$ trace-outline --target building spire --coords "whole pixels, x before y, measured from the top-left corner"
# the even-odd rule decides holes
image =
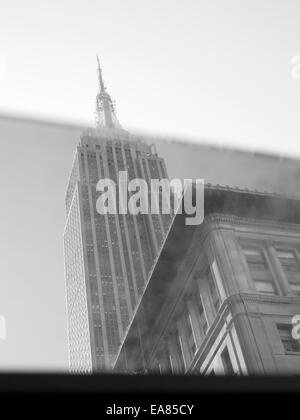
[[[115,105],[107,91],[103,81],[102,72],[98,55],[96,55],[97,59],[98,71],[99,91],[96,98],[96,122],[97,126],[103,127],[116,128],[121,128],[116,116],[115,109]]]
[[[102,70],[100,64],[99,56],[97,55],[96,55],[98,67],[98,72],[99,88],[100,92],[104,92],[105,90],[105,89],[102,76]]]

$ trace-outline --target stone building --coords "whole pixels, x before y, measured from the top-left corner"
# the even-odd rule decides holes
[[[186,226],[184,213],[176,215],[149,279],[144,294],[122,344],[114,369],[128,373],[141,372],[179,373],[212,375],[217,374],[300,374],[300,340],[293,338],[293,317],[300,313],[300,200],[274,194],[206,185],[204,196],[205,219],[199,226]]]

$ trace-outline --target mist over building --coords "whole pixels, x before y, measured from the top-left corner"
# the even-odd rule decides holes
[[[293,320],[300,312],[300,199],[274,194],[207,185],[204,198],[205,212],[204,222],[198,226],[185,226],[184,215],[176,215],[153,270],[138,308],[119,353],[115,366],[115,372],[140,373],[225,375],[272,374],[300,374],[300,334],[292,333],[297,324]]]

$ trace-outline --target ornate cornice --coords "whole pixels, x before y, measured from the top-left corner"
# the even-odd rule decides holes
[[[263,226],[285,230],[300,231],[300,224],[283,222],[278,221],[274,220],[263,219],[243,217],[233,215],[229,214],[216,213],[212,213],[207,216],[206,215],[202,224],[202,229],[205,229],[207,225],[212,229],[220,226],[210,226],[213,224],[225,223],[237,226],[243,226],[241,225],[248,226],[259,226],[259,227]]]
[[[238,293],[230,296],[226,298],[222,305],[229,306],[236,303],[245,302],[255,303],[282,304],[300,304],[300,296],[290,296],[270,295],[258,293],[247,293]]]
[[[249,194],[257,196],[263,196],[265,197],[285,199],[300,200],[300,196],[298,196],[294,194],[286,194],[273,191],[262,191],[255,189],[250,189],[246,187],[242,187],[217,184],[206,183],[205,185],[205,189],[208,190],[220,191],[229,192],[233,192],[240,193]]]

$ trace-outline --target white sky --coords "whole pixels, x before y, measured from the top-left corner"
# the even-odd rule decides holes
[[[300,96],[300,79],[296,80],[291,77],[291,57],[300,54],[300,2],[296,0],[125,0],[51,0],[9,0],[1,3],[0,26],[0,112],[18,114],[83,123],[93,123],[94,102],[97,86],[95,53],[100,55],[105,81],[112,96],[117,102],[118,115],[123,126],[182,136],[196,140],[207,138],[222,143],[300,156],[299,138],[300,132],[299,106]]]

